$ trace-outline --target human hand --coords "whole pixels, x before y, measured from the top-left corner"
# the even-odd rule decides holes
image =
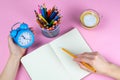
[[[20,58],[25,54],[26,50],[27,49],[22,48],[15,44],[10,36],[8,38],[9,49],[12,56],[13,55]],[[34,29],[33,28],[33,27],[28,28],[35,34],[36,34]]]
[[[20,58],[25,54],[26,50],[27,49],[22,48],[15,44],[10,36],[8,36],[8,40],[9,50],[11,54],[9,55],[12,55],[16,57]]]
[[[95,68],[96,72],[99,73],[104,74],[108,73],[109,70],[108,70],[111,64],[112,63],[110,63],[106,60],[97,52],[84,52],[86,53],[75,55],[78,57],[74,59],[80,66],[82,68],[88,71],[91,71],[79,62],[84,62],[90,65]]]

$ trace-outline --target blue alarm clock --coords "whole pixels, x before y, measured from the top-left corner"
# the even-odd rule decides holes
[[[10,35],[15,43],[19,46],[23,48],[27,48],[31,46],[34,42],[34,35],[32,31],[31,31],[26,23],[17,23],[13,25],[11,29]],[[18,24],[20,24],[20,25],[17,29],[13,29],[14,26]]]

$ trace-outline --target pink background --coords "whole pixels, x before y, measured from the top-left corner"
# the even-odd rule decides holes
[[[120,0],[75,0],[0,0],[0,72],[2,71],[7,61],[10,54],[9,52],[8,45],[8,36],[12,25],[17,22],[19,21],[28,23],[30,27],[31,26],[34,27],[35,30],[37,34],[36,37],[35,44],[29,49],[29,53],[30,52],[35,49],[42,45],[51,41],[58,37],[75,26],[75,27],[79,28],[80,31],[90,46],[94,51],[99,51],[101,55],[102,55],[108,59],[110,61],[118,65],[120,65],[120,36],[119,38],[120,30]],[[44,4],[42,3],[46,3],[47,7],[50,8],[55,5],[62,11],[60,12],[63,17],[60,25],[61,29],[60,33],[57,37],[53,38],[47,38],[42,35],[39,29],[39,27],[37,23],[35,21],[34,9],[37,9],[37,5],[40,4]],[[92,30],[87,30],[81,27],[79,19],[79,17],[82,11],[86,10],[87,9],[93,9],[97,11],[100,15],[101,19],[100,23],[97,28],[96,28]],[[16,80],[30,80],[29,76],[28,75],[22,65],[21,65],[18,73],[17,76]],[[91,74],[91,75],[85,78],[84,80],[112,80],[114,79],[101,75],[95,74]]]

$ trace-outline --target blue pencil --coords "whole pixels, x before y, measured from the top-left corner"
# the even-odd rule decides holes
[[[56,10],[52,12],[49,18],[49,20],[50,22],[53,18],[54,20],[54,17],[58,14],[58,10],[57,12]]]
[[[45,12],[44,8],[42,6],[40,7],[42,16],[46,19]]]

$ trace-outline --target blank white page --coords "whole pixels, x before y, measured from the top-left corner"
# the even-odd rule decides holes
[[[30,76],[32,80],[71,80],[71,79],[68,72],[67,72],[63,66],[60,62],[58,58],[57,58],[55,53],[52,51],[51,47],[48,46],[50,45],[45,45],[35,50],[22,58],[21,61],[27,71]]]
[[[60,49],[63,48],[64,48],[75,54],[78,54],[84,52],[91,52],[91,50],[81,35],[77,29],[76,28],[66,33],[57,39],[50,43],[51,46],[54,50],[56,54],[59,58],[62,63],[68,72],[71,74],[72,80],[79,80],[83,78],[84,77],[90,73],[86,71],[82,69],[81,69],[77,63],[73,61],[72,57],[67,54]]]

